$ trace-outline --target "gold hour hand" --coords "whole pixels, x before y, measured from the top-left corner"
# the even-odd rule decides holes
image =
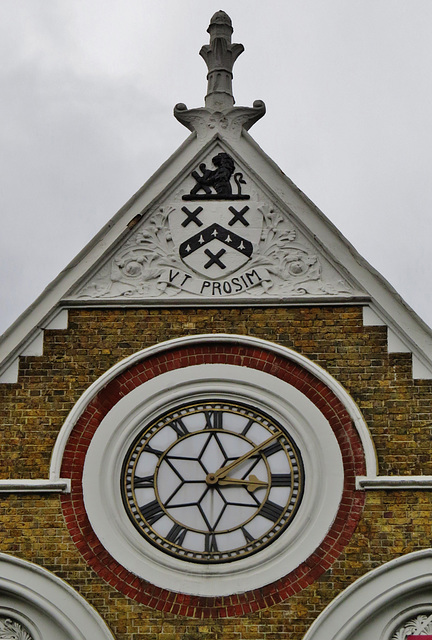
[[[226,477],[219,480],[218,484],[222,486],[230,485],[234,485],[245,486],[249,492],[253,492],[259,488],[267,487],[269,482],[262,481],[258,479],[255,475],[250,475],[248,479],[241,479]]]

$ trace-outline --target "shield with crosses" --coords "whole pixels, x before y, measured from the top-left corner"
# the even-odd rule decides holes
[[[263,225],[263,215],[258,208],[258,203],[249,201],[213,200],[207,201],[188,202],[171,212],[169,221],[172,238],[185,265],[203,277],[214,280],[226,277],[247,264],[253,255],[254,249],[259,241]]]

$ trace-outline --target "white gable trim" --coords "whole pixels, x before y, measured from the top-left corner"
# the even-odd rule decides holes
[[[176,178],[179,169],[189,165],[197,154],[207,145],[198,144],[195,134],[191,134],[177,150],[81,251],[33,303],[11,326],[0,338],[0,381],[2,375],[19,355],[26,355],[23,351],[28,343],[33,341],[36,332],[50,324],[54,317],[59,313],[61,300],[68,292],[98,261],[105,252],[129,232],[129,225],[133,225],[143,214]]]
[[[317,241],[324,246],[330,255],[337,256],[340,263],[370,296],[372,309],[403,343],[409,345],[409,350],[417,357],[429,374],[426,378],[432,378],[432,331],[403,300],[395,290],[356,250],[343,236],[335,226],[277,166],[263,151],[245,130],[238,143],[237,152],[242,156],[247,150],[249,163],[258,174],[286,205],[295,219],[300,222],[308,220],[307,229],[314,234]]]
[[[326,253],[335,257],[335,263],[345,272],[351,275],[368,294],[373,313],[390,329],[390,351],[403,348],[413,354],[413,372],[415,377],[432,378],[432,331],[400,297],[386,280],[375,271],[356,251],[325,216],[319,210],[283,173],[255,142],[244,129],[242,135],[235,139],[228,135],[228,140],[219,133],[203,142],[193,134],[107,224],[33,304],[5,333],[0,343],[0,381],[11,382],[16,368],[15,360],[34,339],[37,333],[49,324],[60,308],[61,302],[76,283],[95,266],[104,254],[117,244],[149,207],[154,205],[178,178],[179,173],[195,166],[196,158],[219,139],[238,157],[242,159],[259,182],[264,184],[282,209],[287,208],[297,224],[313,237]],[[301,299],[296,299],[296,304],[301,303]]]

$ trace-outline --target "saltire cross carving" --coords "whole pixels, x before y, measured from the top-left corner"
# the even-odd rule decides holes
[[[187,215],[187,217],[182,223],[183,228],[187,227],[190,223],[190,222],[194,222],[197,226],[202,226],[203,222],[196,217],[203,211],[203,209],[200,205],[194,212],[189,211],[187,207],[183,206],[185,207],[182,207],[182,211]]]
[[[229,209],[233,215],[233,217],[228,223],[229,226],[233,226],[237,221],[241,222],[244,226],[249,226],[249,222],[244,218],[244,214],[249,210],[249,206],[245,206],[241,211],[237,211],[233,206],[230,206]]]
[[[225,264],[221,262],[220,258],[226,253],[226,250],[222,248],[217,254],[213,254],[209,249],[205,249],[204,252],[210,259],[204,266],[205,270],[206,269],[210,268],[214,263],[218,266],[222,269],[223,269],[227,268]]]

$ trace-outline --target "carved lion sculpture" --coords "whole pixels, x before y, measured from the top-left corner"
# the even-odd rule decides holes
[[[192,176],[196,179],[197,183],[190,193],[194,194],[203,189],[205,193],[210,193],[209,187],[213,187],[218,195],[224,196],[228,196],[232,194],[232,188],[230,182],[231,177],[234,172],[235,165],[231,156],[225,152],[221,152],[212,158],[212,162],[216,168],[215,170],[208,170],[204,163],[199,166],[203,174],[201,177],[196,171],[192,172]]]
[[[230,183],[230,179],[234,171],[235,166],[232,158],[228,153],[221,152],[212,158],[212,162],[217,168],[213,173],[213,186],[217,194],[222,195],[232,195],[232,188]]]

